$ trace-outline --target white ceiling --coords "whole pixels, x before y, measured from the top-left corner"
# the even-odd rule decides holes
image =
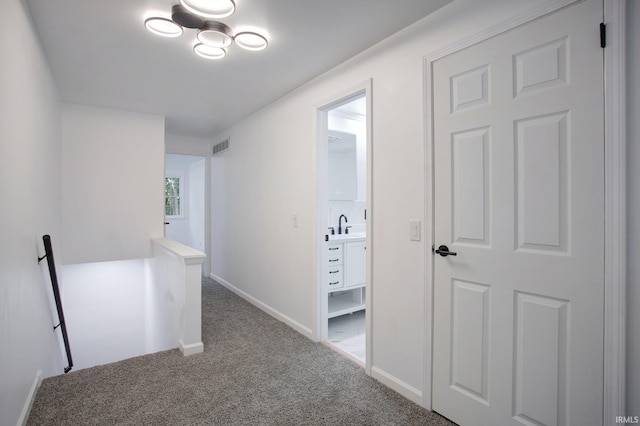
[[[220,20],[237,32],[243,29],[258,29],[268,34],[269,48],[259,52],[249,52],[235,46],[229,47],[227,57],[219,61],[206,60],[195,55],[192,50],[196,30],[188,30],[179,38],[170,39],[154,35],[144,29],[143,20],[152,15],[170,16],[171,7],[179,0],[26,0],[35,25],[64,101],[148,113],[165,115],[167,133],[198,137],[211,137],[315,77],[438,9],[451,0],[236,0],[237,9],[234,15]]]

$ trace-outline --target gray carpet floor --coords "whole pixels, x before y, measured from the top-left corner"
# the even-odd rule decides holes
[[[143,356],[45,379],[38,393],[27,425],[443,425],[454,425],[449,421],[414,404],[365,374],[362,368],[321,344],[315,343],[261,311],[210,279],[203,279],[203,331],[204,353],[184,358],[178,349]]]

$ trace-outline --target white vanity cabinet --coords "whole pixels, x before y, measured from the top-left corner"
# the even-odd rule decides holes
[[[348,262],[344,263],[345,277],[345,286],[348,287],[360,286],[365,284],[366,254],[366,241],[359,241],[357,242],[350,242],[344,243],[345,258],[348,258]]]
[[[327,265],[328,271],[327,276],[328,318],[344,315],[365,309],[366,296],[365,292],[366,278],[366,242],[363,238],[345,239],[341,242],[332,241],[327,245],[328,250]]]

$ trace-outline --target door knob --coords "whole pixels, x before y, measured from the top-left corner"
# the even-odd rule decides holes
[[[452,256],[457,256],[457,254],[458,253],[449,251],[449,248],[445,245],[441,245],[438,249],[434,250],[435,253],[439,254],[444,257],[451,255]]]

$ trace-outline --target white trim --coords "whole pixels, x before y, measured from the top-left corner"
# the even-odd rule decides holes
[[[328,193],[327,179],[320,179],[319,176],[322,170],[327,170],[328,164],[328,153],[320,142],[328,138],[328,119],[327,114],[322,112],[318,104],[313,111],[314,115],[313,122],[316,126],[314,132],[316,144],[314,164],[315,168],[314,172],[316,185],[315,189],[316,205],[314,221],[315,225],[315,230],[312,241],[314,241],[313,248],[315,262],[312,263],[315,273],[314,298],[313,303],[314,341],[318,342],[327,339],[328,333],[328,324],[322,320],[328,316],[328,302],[324,294],[324,289],[322,284],[326,278],[326,268],[321,267],[327,262],[327,254],[322,248],[321,234],[329,230],[322,228],[328,207],[328,203],[324,194]]]
[[[372,79],[368,79],[319,102],[314,105],[316,148],[316,218],[315,249],[316,287],[314,305],[314,341],[321,341],[327,339],[327,303],[324,290],[325,272],[326,254],[322,249],[323,242],[321,236],[325,234],[324,221],[328,207],[326,197],[327,190],[325,182],[327,170],[326,145],[323,141],[327,141],[327,111],[342,104],[351,99],[364,95],[366,99],[366,149],[367,153],[366,164],[366,208],[367,212],[366,227],[366,299],[365,316],[366,340],[365,357],[366,361],[365,372],[371,376],[373,361],[373,323],[372,319],[373,283],[373,178],[372,95]]]
[[[393,390],[416,404],[421,405],[424,398],[422,392],[418,389],[402,381],[385,371],[377,367],[372,368],[371,376]]]
[[[625,0],[604,0],[607,22],[607,47],[605,51],[605,195],[605,321],[604,338],[605,355],[604,364],[604,419],[611,419],[618,415],[624,415],[626,391],[625,386],[625,353],[626,311],[625,307],[626,251],[626,171],[625,148],[626,139],[625,74]],[[424,68],[425,148],[425,163],[432,171],[425,170],[425,212],[431,215],[431,221],[426,228],[426,244],[434,244],[433,203],[433,105],[431,100],[433,63],[439,59],[583,0],[556,0],[445,47],[425,56],[423,64]],[[429,255],[429,260],[425,264],[426,269],[425,316],[424,320],[427,332],[424,348],[424,360],[425,364],[423,406],[431,410],[433,319],[433,257]]]
[[[605,0],[605,22],[607,26],[607,45],[604,50],[605,126],[605,300],[604,315],[605,319],[604,338],[604,393],[603,424],[610,424],[616,416],[625,415],[626,393],[625,383],[626,371],[626,234],[626,73],[625,28],[626,0]]]
[[[424,374],[423,381],[423,398],[420,404],[428,410],[432,410],[432,379],[433,345],[433,311],[434,307],[433,298],[434,287],[433,282],[433,268],[434,260],[429,248],[434,246],[434,205],[433,198],[434,194],[433,151],[433,104],[431,98],[433,92],[432,77],[432,63],[439,57],[431,56],[424,59],[423,66],[424,83],[423,88],[423,106],[425,114],[425,164],[424,170],[425,194],[425,205],[424,209],[426,217],[424,234],[427,257],[424,266],[425,285],[423,317],[426,333],[423,345]]]
[[[156,244],[164,250],[170,255],[178,259],[186,265],[191,265],[202,264],[207,255],[198,250],[171,239],[167,238],[152,238],[152,243]]]
[[[584,0],[554,0],[543,4],[535,8],[493,26],[487,28],[473,35],[464,38],[454,43],[432,52],[424,56],[432,62],[498,35],[537,19]]]
[[[183,355],[184,356],[188,356],[196,354],[201,353],[204,351],[204,346],[202,342],[193,343],[191,344],[185,344],[180,338],[179,343],[179,348]]]
[[[37,370],[34,379],[27,395],[27,397],[16,426],[22,426],[26,425],[34,402],[39,388],[42,382],[42,378],[43,370]]]
[[[366,173],[367,177],[366,188],[366,210],[367,214],[366,223],[366,284],[365,288],[366,294],[366,299],[365,303],[366,307],[365,324],[366,339],[365,358],[365,372],[371,376],[374,358],[373,357],[373,343],[374,339],[373,318],[373,312],[374,284],[373,273],[374,251],[373,241],[374,236],[373,229],[374,216],[373,201],[373,160],[374,156],[373,145],[373,82],[370,78],[365,84],[366,104]]]
[[[233,285],[227,281],[211,272],[210,278],[214,280],[226,288],[230,290],[250,303],[276,319],[286,324],[306,337],[314,341],[313,331],[310,328],[303,325],[284,314],[266,304]]]

